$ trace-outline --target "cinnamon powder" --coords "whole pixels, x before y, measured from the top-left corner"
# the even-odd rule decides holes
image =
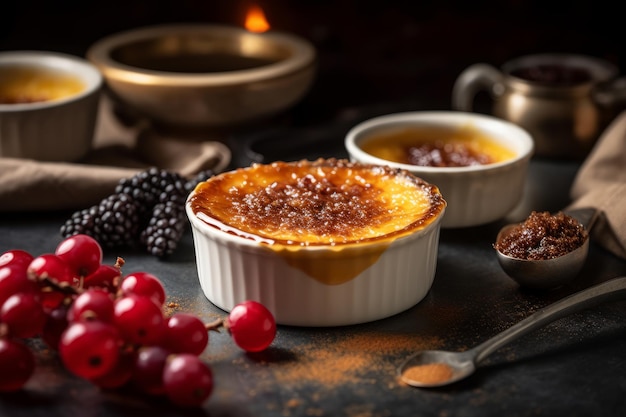
[[[406,334],[392,334],[380,332],[379,333],[353,334],[333,340],[321,341],[295,346],[290,350],[296,357],[293,361],[271,364],[274,377],[279,382],[285,384],[318,384],[327,387],[335,387],[352,383],[380,383],[373,374],[386,374],[391,376],[395,375],[397,365],[405,356],[420,348],[433,348],[441,345],[442,341],[435,337],[427,337],[419,338],[414,335]]]
[[[428,364],[424,364],[412,366],[404,370],[402,376],[408,379],[426,384],[436,384],[445,382],[451,379],[453,375],[453,371],[451,367],[444,363],[432,363]]]

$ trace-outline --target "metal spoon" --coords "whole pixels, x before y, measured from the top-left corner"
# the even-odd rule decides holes
[[[497,250],[498,259],[501,266],[506,273],[521,285],[529,288],[540,289],[551,289],[562,285],[574,278],[582,268],[587,258],[589,246],[589,237],[584,244],[578,248],[562,256],[546,260],[531,260],[515,258],[504,254]],[[597,209],[578,209],[563,212],[579,221],[589,234],[599,214]],[[497,236],[496,241],[499,241],[512,231],[516,224],[512,224],[502,228]]]
[[[594,286],[571,295],[542,309],[497,335],[470,350],[459,352],[432,350],[419,351],[407,359],[398,369],[399,376],[404,383],[416,387],[435,387],[447,385],[465,378],[472,374],[479,363],[496,350],[505,345],[530,332],[565,316],[596,305],[602,302],[621,297],[626,295],[626,277],[619,277]],[[448,377],[436,379],[431,377],[421,380],[411,376],[413,374],[419,374],[417,367],[437,366],[448,370]]]

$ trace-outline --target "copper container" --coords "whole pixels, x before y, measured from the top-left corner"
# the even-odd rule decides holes
[[[541,54],[521,57],[506,63],[499,69],[487,64],[481,63],[470,66],[459,75],[453,89],[452,105],[457,110],[474,111],[476,96],[481,92],[487,92],[492,101],[492,114],[523,127],[532,135],[535,142],[535,155],[548,158],[582,159],[587,155],[602,132],[620,110],[626,107],[626,79],[617,78],[618,70],[608,62],[588,56],[565,54]]]
[[[253,33],[241,28],[223,25],[197,24],[179,24],[141,28],[111,35],[97,42],[88,50],[87,58],[102,71],[108,89],[115,101],[133,115],[146,118],[156,125],[180,127],[221,127],[268,117],[289,108],[303,97],[312,83],[315,71],[315,50],[309,42],[295,36],[278,32]]]

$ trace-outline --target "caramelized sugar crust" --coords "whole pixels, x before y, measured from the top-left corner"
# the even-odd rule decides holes
[[[279,243],[305,245],[354,243],[407,233],[430,223],[442,212],[446,204],[437,187],[428,183],[406,171],[379,166],[370,166],[337,159],[320,159],[316,161],[278,162],[267,164],[255,164],[250,167],[220,174],[198,185],[190,199],[192,211],[201,219],[216,227],[250,237],[258,237]]]

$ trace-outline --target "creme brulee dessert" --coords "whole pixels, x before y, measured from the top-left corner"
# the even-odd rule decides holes
[[[413,127],[400,128],[377,134],[362,141],[360,145],[364,151],[376,157],[389,161],[411,165],[433,167],[461,167],[477,165],[485,165],[500,162],[515,157],[515,152],[501,145],[493,139],[478,130],[468,126],[460,128],[430,127],[421,126],[419,128]]]
[[[219,307],[229,311],[239,300],[252,299],[260,301],[272,311],[278,324],[313,326],[333,326],[361,323],[390,316],[413,306],[429,292],[435,274],[440,226],[447,205],[437,187],[403,170],[388,167],[355,163],[340,159],[320,159],[315,161],[278,162],[259,164],[219,174],[198,185],[188,198],[185,209],[191,223],[200,285],[206,297]]]
[[[77,94],[85,89],[85,84],[77,77],[41,68],[34,68],[22,66],[10,66],[6,67],[0,67],[0,104],[11,104],[30,103],[48,101],[60,99]]]
[[[431,223],[444,209],[446,204],[437,187],[422,180],[405,171],[379,166],[369,166],[336,159],[321,159],[316,161],[278,162],[264,165],[259,164],[218,175],[198,185],[190,199],[191,208],[196,216],[208,224],[227,232],[269,244],[302,246],[325,245],[343,245],[401,236]]]

